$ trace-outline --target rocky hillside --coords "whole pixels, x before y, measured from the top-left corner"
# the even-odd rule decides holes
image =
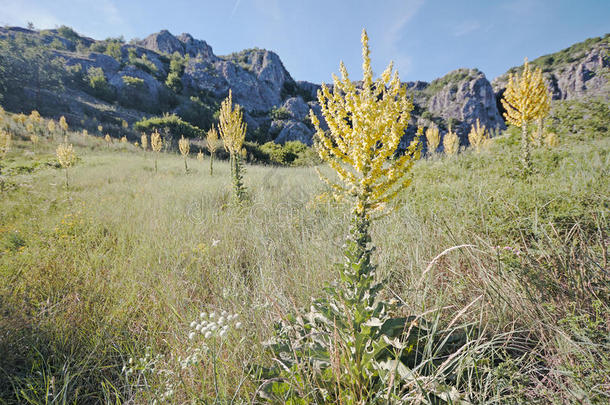
[[[610,93],[610,88],[608,84],[610,76],[610,33],[602,37],[592,38],[555,53],[542,56],[530,62],[532,66],[541,68],[553,95],[553,99],[578,99],[587,96],[597,96],[608,97]],[[505,74],[493,79],[492,86],[499,99],[504,91],[508,80],[509,74],[521,72],[523,65],[509,69]]]
[[[249,140],[262,143],[272,140],[278,143],[294,140],[312,144],[313,129],[307,115],[310,109],[320,116],[320,107],[315,99],[319,84],[295,80],[285,68],[279,56],[271,51],[255,48],[223,56],[216,55],[210,45],[186,33],[176,36],[165,30],[126,44],[121,38],[111,38],[101,41],[81,36],[68,27],[37,31],[14,27],[0,28],[0,101],[7,110],[26,112],[37,109],[45,116],[65,115],[71,125],[94,129],[101,125],[114,136],[136,136],[131,128],[134,123],[146,117],[175,114],[185,121],[205,131],[213,124],[220,101],[232,90],[235,101],[244,107]],[[438,125],[443,133],[451,123],[465,142],[469,127],[478,119],[489,128],[500,129],[505,127],[497,103],[507,79],[507,74],[495,79],[492,85],[481,71],[474,69],[459,69],[429,83],[417,81],[407,83],[415,104],[411,125],[405,138],[407,142],[417,126]],[[601,93],[608,80],[602,73],[608,66],[608,36],[583,42],[559,53],[539,58],[531,63],[543,67],[556,98],[572,98]]]

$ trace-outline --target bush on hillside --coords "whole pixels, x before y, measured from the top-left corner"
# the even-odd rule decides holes
[[[162,133],[168,132],[173,137],[178,137],[183,136],[186,138],[202,138],[205,134],[203,130],[183,120],[175,114],[164,114],[162,117],[156,117],[146,118],[139,121],[134,124],[133,127],[136,131],[150,133],[156,130]]]

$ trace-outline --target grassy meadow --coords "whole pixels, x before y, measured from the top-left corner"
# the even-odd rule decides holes
[[[175,152],[159,154],[158,173],[154,173],[154,154],[120,142],[107,145],[101,138],[70,132],[78,160],[69,170],[69,190],[65,186],[65,172],[56,164],[55,151],[59,138],[44,137],[36,144],[18,133],[2,163],[0,232],[0,403],[60,404],[85,403],[256,403],[261,399],[255,366],[270,362],[261,344],[272,336],[274,322],[322,295],[322,288],[337,279],[349,220],[349,206],[334,201],[313,167],[246,166],[245,178],[249,201],[241,206],[232,205],[229,163],[218,160],[210,177],[208,160],[188,159],[189,172],[185,174],[183,158]],[[459,328],[469,331],[466,348],[459,353],[465,372],[457,381],[437,375],[468,398],[469,403],[607,403],[610,399],[610,286],[608,255],[610,200],[610,137],[598,131],[560,136],[560,146],[535,148],[532,158],[534,173],[525,179],[519,176],[519,133],[508,129],[479,154],[469,150],[452,157],[435,155],[415,163],[412,186],[400,196],[398,206],[371,228],[379,277],[389,279],[386,295],[403,303],[404,314],[424,319],[440,331]],[[197,343],[189,337],[192,320],[209,312],[238,314],[239,322],[194,359]]]

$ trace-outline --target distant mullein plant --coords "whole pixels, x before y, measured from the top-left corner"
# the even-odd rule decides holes
[[[321,178],[332,188],[336,198],[351,201],[351,227],[344,247],[339,286],[327,288],[328,298],[315,301],[309,313],[298,317],[290,325],[284,324],[271,346],[278,362],[298,375],[315,375],[314,390],[317,394],[302,403],[315,402],[361,404],[374,402],[381,395],[389,394],[387,387],[397,366],[393,362],[392,354],[405,349],[405,342],[402,337],[409,328],[406,318],[392,318],[398,307],[396,302],[382,300],[379,295],[385,284],[376,278],[376,267],[371,263],[373,249],[370,233],[371,221],[383,212],[385,206],[410,185],[412,179],[409,173],[421,153],[420,137],[422,129],[404,153],[397,156],[397,150],[409,122],[413,105],[391,64],[375,82],[373,78],[367,34],[363,29],[362,37],[364,78],[361,87],[350,80],[344,64],[340,65],[341,79],[335,76],[332,91],[324,84],[318,94],[318,100],[329,130],[322,129],[318,117],[310,110],[310,118],[316,130],[316,148],[320,157],[335,171],[340,181],[335,182],[320,174]],[[298,385],[299,377],[290,376]],[[296,336],[289,337],[295,330],[299,331]],[[274,387],[275,393],[283,387]]]
[[[475,150],[475,152],[479,153],[481,149],[485,146],[489,139],[489,135],[485,125],[481,125],[479,120],[477,117],[476,124],[471,125],[471,129],[468,135],[468,139],[471,145]]]
[[[246,196],[246,191],[243,182],[242,152],[247,126],[243,119],[243,112],[241,107],[237,103],[233,108],[232,95],[232,91],[229,89],[229,96],[221,103],[219,122],[219,132],[224,144],[225,149],[230,155],[231,172],[233,183],[235,200],[239,203],[243,202]]]
[[[67,132],[69,127],[65,117],[63,116],[61,116],[59,122],[59,126],[62,132],[62,134],[64,138],[64,142],[67,142]]]
[[[66,191],[69,187],[68,173],[68,169],[73,166],[76,161],[76,155],[73,148],[72,144],[63,143],[58,146],[56,150],[56,155],[59,163],[61,167],[65,169]]]
[[[142,133],[141,136],[141,146],[144,151],[146,151],[148,147],[148,138],[146,134],[144,133]]]
[[[184,136],[182,136],[178,143],[180,152],[184,159],[185,171],[185,173],[188,173],[187,159],[190,151],[190,143],[188,139],[184,138]]]
[[[555,147],[559,145],[559,141],[557,135],[553,132],[549,132],[551,133],[547,133],[544,139],[547,146],[551,147]]]
[[[197,159],[199,162],[203,162],[204,158],[204,155],[202,151],[200,150],[197,155]]]
[[[123,136],[122,138],[121,136],[120,142],[124,144],[128,143],[128,141],[126,137],[127,136]]]
[[[550,112],[551,106],[551,95],[545,83],[542,75],[538,76],[538,81],[537,85],[541,90],[542,93],[540,99],[540,107],[538,115],[536,118],[537,129],[532,134],[532,138],[534,145],[538,147],[542,145],[542,142],[544,138],[544,121]]]
[[[425,135],[427,142],[428,148],[428,152],[430,155],[434,154],[440,143],[440,136],[438,127],[434,126],[432,126],[425,131]]]
[[[51,119],[50,119],[47,124],[47,129],[51,137],[55,137],[54,136],[56,130],[56,126],[55,122]]]
[[[538,67],[533,73],[530,69],[527,58],[525,58],[523,71],[521,75],[516,75],[510,74],[508,83],[501,102],[505,110],[504,116],[509,123],[521,128],[521,156],[524,172],[527,176],[531,171],[531,163],[529,143],[527,128],[529,123],[541,117],[547,108],[548,92],[542,76],[542,71]]]
[[[158,131],[155,130],[151,135],[151,148],[155,154],[155,173],[157,173],[158,169],[158,156],[163,146],[163,142],[161,136]]]
[[[104,138],[105,141],[107,145],[108,150],[110,147],[111,142],[112,144],[112,140],[109,134],[106,134]]]
[[[11,141],[11,136],[10,132],[4,130],[0,130],[0,157],[4,158],[4,157],[9,150],[10,149]]]
[[[445,154],[449,156],[453,155],[458,152],[459,148],[459,138],[457,133],[453,132],[451,126],[449,126],[448,131],[445,135],[443,139],[443,146]]]
[[[213,162],[215,155],[215,153],[219,145],[219,140],[218,133],[213,125],[212,128],[207,132],[206,141],[206,145],[208,150],[210,154],[210,175],[213,175]]]

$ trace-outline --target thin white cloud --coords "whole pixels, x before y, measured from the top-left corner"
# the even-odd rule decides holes
[[[236,0],[230,16],[232,18],[236,12],[240,4],[241,0]]]
[[[19,1],[9,0],[0,0],[0,25],[7,25],[26,26],[27,22],[31,22],[38,28],[52,28],[60,25],[60,19],[55,16],[52,12],[45,7],[26,0]]]
[[[383,35],[386,52],[391,55],[396,67],[403,75],[409,72],[412,64],[412,58],[401,51],[401,46],[403,31],[406,26],[413,18],[425,3],[425,0],[407,0],[402,3],[402,8],[393,13],[396,17],[392,23],[388,25]]]
[[[480,22],[472,20],[468,20],[470,21],[464,21],[459,24],[454,28],[453,32],[453,36],[458,37],[460,37],[466,35],[475,31],[481,28]]]

